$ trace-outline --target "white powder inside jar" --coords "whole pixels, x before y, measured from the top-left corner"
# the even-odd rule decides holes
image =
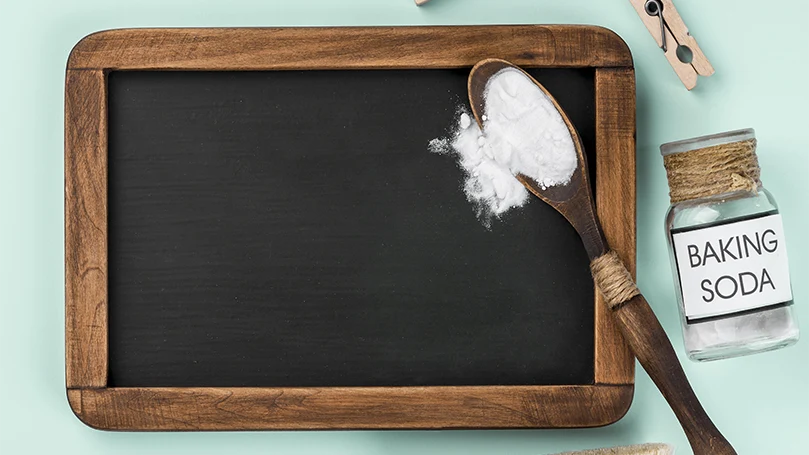
[[[760,345],[768,345],[774,349],[782,346],[772,344],[772,339],[789,339],[798,336],[799,331],[791,307],[782,307],[714,320],[683,325],[683,334],[686,347],[692,358],[699,360],[704,360],[706,350],[710,353],[709,359],[716,360],[723,358],[737,356],[747,348],[750,354],[761,348]]]
[[[529,193],[514,175],[522,174],[533,179],[543,188],[567,184],[578,165],[576,150],[567,126],[550,98],[519,70],[508,68],[497,73],[488,81],[484,95],[486,115],[482,116],[483,126],[482,131],[467,111],[461,107],[451,137],[434,139],[429,144],[430,151],[437,153],[455,153],[459,164],[466,174],[464,189],[469,201],[475,205],[483,222],[489,226],[492,217],[498,217],[512,208],[522,206],[529,200]]]

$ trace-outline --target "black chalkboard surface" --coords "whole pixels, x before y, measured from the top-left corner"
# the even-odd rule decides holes
[[[219,72],[112,71],[108,77],[108,203],[109,387],[348,386],[592,384],[594,376],[594,298],[587,258],[575,232],[560,215],[536,199],[485,229],[461,190],[463,175],[452,157],[428,153],[428,140],[446,135],[460,103],[466,104],[466,70]],[[595,151],[594,69],[529,69],[557,98],[579,130],[588,154]]]

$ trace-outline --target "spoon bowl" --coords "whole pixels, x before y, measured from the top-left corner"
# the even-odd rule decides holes
[[[482,131],[483,129],[483,117],[486,113],[485,95],[488,82],[493,76],[503,70],[509,69],[518,71],[533,82],[548,98],[560,113],[573,139],[573,143],[576,149],[577,157],[579,163],[570,180],[566,185],[552,186],[543,189],[532,178],[520,174],[516,176],[530,192],[549,203],[562,203],[572,198],[582,185],[589,191],[589,184],[586,171],[587,165],[579,134],[554,97],[537,81],[528,73],[507,61],[499,59],[485,59],[474,66],[468,80],[468,92],[473,115]]]
[[[576,153],[578,164],[569,181],[563,185],[542,187],[531,177],[519,174],[516,177],[530,192],[552,206],[564,216],[580,234],[589,257],[592,260],[608,252],[607,246],[597,219],[587,169],[587,161],[579,134],[570,120],[555,98],[537,81],[525,71],[507,61],[498,59],[487,59],[480,62],[473,67],[468,80],[469,98],[473,115],[482,131],[485,129],[483,119],[486,114],[486,92],[488,83],[495,75],[504,70],[516,70],[532,81],[545,95],[560,114],[572,138]]]

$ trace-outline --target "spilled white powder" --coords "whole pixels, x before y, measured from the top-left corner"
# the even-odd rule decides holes
[[[489,80],[484,94],[486,115],[482,116],[483,126],[482,131],[467,111],[461,107],[450,137],[433,139],[429,145],[430,152],[457,155],[459,164],[466,174],[464,189],[469,201],[474,204],[482,221],[489,226],[492,217],[498,217],[512,208],[522,206],[528,201],[529,193],[514,175],[521,174],[532,178],[543,188],[568,183],[578,164],[575,147],[567,126],[551,100],[531,80],[518,70],[507,68],[497,73]]]

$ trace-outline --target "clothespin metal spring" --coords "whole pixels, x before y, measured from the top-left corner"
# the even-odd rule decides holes
[[[698,76],[709,76],[713,74],[714,70],[680,16],[672,0],[629,0],[635,9],[640,18],[660,47],[677,75],[689,91],[697,85]]]
[[[646,13],[651,16],[656,16],[659,18],[661,39],[662,43],[660,47],[665,52],[667,52],[666,33],[665,25],[662,12],[663,8],[662,3],[658,0],[646,0],[644,7]]]

